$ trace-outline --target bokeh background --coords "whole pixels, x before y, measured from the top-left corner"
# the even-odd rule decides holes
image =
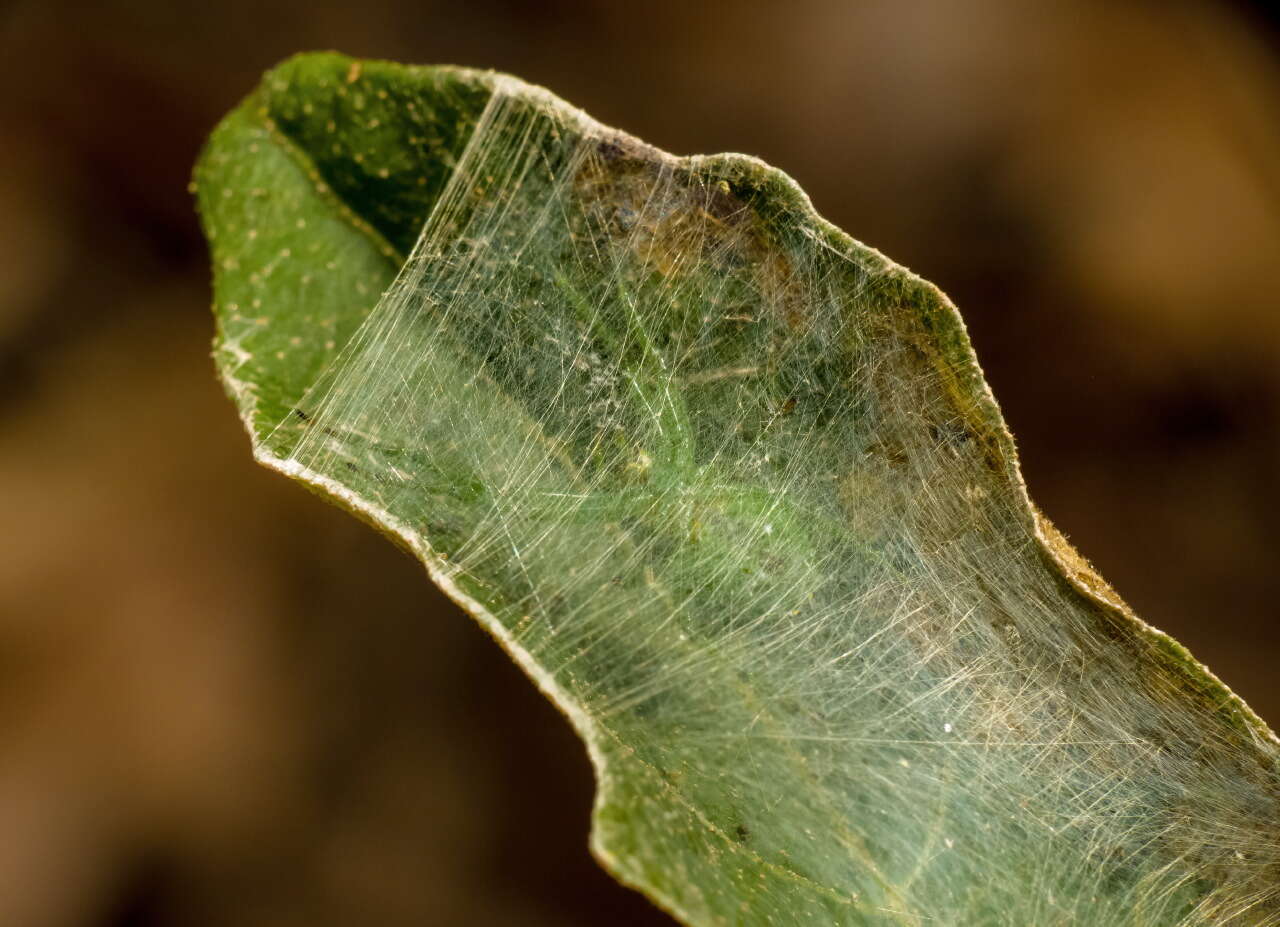
[[[162,0],[10,0],[0,7],[0,921],[16,927],[663,924],[666,918],[598,870],[585,851],[592,782],[586,757],[567,726],[478,628],[441,598],[414,562],[361,524],[251,463],[246,438],[213,376],[207,259],[185,184],[204,135],[272,63],[298,50],[326,48],[409,61],[495,67],[544,84],[597,116],[676,153],[740,150],[761,156],[796,176],[826,217],[942,286],[962,308],[984,367],[1017,438],[1032,496],[1143,616],[1183,641],[1274,725],[1280,721],[1280,540],[1280,305],[1280,41],[1263,7],[1205,0],[794,0],[786,3],[241,0],[191,4]]]

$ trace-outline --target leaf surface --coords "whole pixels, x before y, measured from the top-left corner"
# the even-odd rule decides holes
[[[444,67],[417,68],[316,53],[281,64],[216,130],[195,172],[199,204],[214,261],[217,367],[250,432],[256,457],[370,521],[416,553],[436,582],[495,637],[574,724],[589,748],[599,781],[590,847],[607,868],[689,924],[1280,924],[1280,780],[1276,736],[1178,644],[1138,620],[1027,500],[1013,446],[954,307],[935,288],[821,220],[789,177],[745,155],[675,158],[596,122],[544,91],[503,75]]]

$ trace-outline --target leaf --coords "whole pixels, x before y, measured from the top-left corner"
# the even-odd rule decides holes
[[[788,177],[745,155],[675,158],[594,121],[546,92],[505,76],[447,67],[414,68],[317,53],[283,63],[217,128],[196,170],[199,204],[214,258],[217,367],[250,432],[256,457],[379,527],[419,556],[433,579],[500,642],[587,742],[599,781],[590,847],[608,869],[689,924],[1280,924],[1280,785],[1276,736],[1176,642],[1139,621],[1028,501],[1010,439],[954,308],[935,288],[824,222]]]

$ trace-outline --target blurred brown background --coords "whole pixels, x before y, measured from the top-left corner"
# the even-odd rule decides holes
[[[212,373],[207,260],[185,185],[203,136],[273,62],[297,50],[333,47],[357,55],[495,67],[546,85],[595,115],[677,153],[745,150],[792,172],[828,218],[939,284],[957,301],[1021,448],[1032,495],[1144,617],[1181,639],[1274,725],[1280,721],[1280,569],[1274,519],[1280,512],[1280,43],[1264,14],[1238,3],[982,0],[843,0],[740,4],[387,0],[230,0],[220,3],[32,1],[0,5],[0,715],[0,924],[18,927],[180,925],[662,924],[666,919],[598,871],[585,852],[591,785],[585,753],[556,714],[473,624],[441,599],[416,564],[362,525],[251,463],[246,440]]]

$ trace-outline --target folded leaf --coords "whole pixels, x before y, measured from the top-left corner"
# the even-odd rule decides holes
[[[216,363],[264,465],[294,477],[387,532],[420,557],[434,581],[496,638],[582,734],[599,777],[591,848],[608,869],[689,924],[1208,925],[1280,924],[1280,774],[1276,736],[1178,644],[1138,620],[1029,502],[1010,439],[954,308],[935,288],[824,222],[787,176],[745,155],[676,158],[602,125],[544,91],[503,75],[447,67],[414,68],[319,53],[285,62],[217,128],[196,170],[199,203],[215,262]]]

